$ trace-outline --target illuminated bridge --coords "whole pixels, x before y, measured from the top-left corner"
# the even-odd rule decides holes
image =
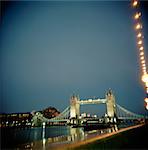
[[[74,95],[70,98],[70,106],[69,106],[61,113],[56,117],[49,119],[48,119],[42,116],[44,115],[38,112],[37,111],[32,120],[35,125],[37,119],[41,121],[42,122],[52,123],[65,122],[68,124],[76,124],[79,122],[84,120],[80,114],[80,106],[82,105],[95,104],[93,105],[101,104],[105,104],[106,106],[106,112],[104,116],[104,119],[106,123],[116,123],[117,120],[127,120],[144,119],[148,119],[148,116],[140,115],[132,112],[121,106],[115,102],[115,97],[112,92],[110,89],[106,94],[104,99],[90,99],[80,100],[80,98],[78,96]],[[97,118],[94,120],[98,119],[99,121],[99,118]]]

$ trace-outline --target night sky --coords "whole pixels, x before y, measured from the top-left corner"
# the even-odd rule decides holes
[[[144,86],[140,78],[140,73],[138,52],[132,18],[133,11],[128,1],[120,2],[122,1],[102,1],[88,2],[84,1],[80,2],[53,2],[49,1],[39,2],[31,2],[26,1],[22,2],[2,2],[2,8],[0,31],[0,54],[1,68],[0,77],[1,81],[0,92],[0,112],[10,113],[13,112],[30,112],[33,110],[41,110],[50,106],[55,107],[61,111],[69,105],[70,96],[74,93],[79,94],[81,99],[94,98],[104,98],[107,90],[111,88],[115,95],[117,103],[136,113],[146,114],[147,112],[144,107],[144,97],[146,96]],[[148,45],[148,16],[146,15],[148,8],[148,4],[146,1],[141,3],[143,29],[146,57],[147,63]],[[88,105],[82,107],[81,112],[100,113],[105,113],[105,106],[103,105]]]

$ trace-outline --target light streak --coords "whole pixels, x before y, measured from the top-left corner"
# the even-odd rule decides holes
[[[132,6],[135,10],[135,13],[133,18],[134,20],[134,27],[136,31],[137,42],[138,46],[140,59],[141,65],[141,71],[142,73],[141,78],[142,82],[144,82],[146,89],[146,93],[148,96],[148,76],[146,64],[144,53],[144,48],[142,38],[145,38],[142,35],[141,30],[142,32],[142,23],[139,21],[141,21],[140,16],[141,18],[141,12],[138,11],[139,4],[139,0],[132,0]],[[148,97],[145,98],[146,106],[147,111],[148,109]]]

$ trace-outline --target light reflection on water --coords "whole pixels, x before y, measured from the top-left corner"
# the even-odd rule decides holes
[[[131,123],[127,122],[128,123],[120,124],[119,123],[118,128],[115,126],[111,128],[99,130],[85,131],[85,133],[83,128],[73,128],[69,126],[55,126],[45,127],[43,131],[43,128],[41,127],[25,128],[3,128],[1,131],[1,148],[4,149],[11,149],[15,148],[25,149],[23,148],[31,149],[32,146],[35,149],[40,149],[37,147],[42,147],[40,148],[44,149],[53,145],[57,145],[62,143],[72,143],[78,141],[82,141],[98,135],[102,135],[103,134],[117,131],[119,129],[124,128],[129,126],[133,126],[135,124]],[[25,144],[25,143],[29,143],[30,144]]]
[[[71,143],[79,141],[83,141],[83,140],[91,138],[96,136],[101,135],[108,133],[115,132],[118,130],[117,125],[116,125],[111,128],[95,130],[88,131],[84,132],[83,128],[73,128],[69,126],[67,129],[68,131],[69,129],[69,135],[64,135],[53,137],[45,138],[45,134],[47,134],[43,132],[44,136],[42,136],[42,140],[34,142],[33,142],[29,144],[24,145],[23,149],[24,148],[31,149],[31,148],[35,149],[40,147],[40,148],[44,149],[49,148],[51,148],[58,145],[62,144]]]

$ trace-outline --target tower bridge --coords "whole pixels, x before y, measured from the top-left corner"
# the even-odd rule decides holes
[[[86,121],[87,120],[86,118],[82,118],[82,116],[80,116],[80,109],[81,105],[85,105],[92,104],[96,105],[101,104],[105,104],[106,106],[106,112],[104,116],[104,119],[106,123],[110,122],[112,123],[116,122],[117,119],[123,120],[127,120],[144,119],[148,119],[148,116],[140,115],[132,112],[128,110],[116,103],[114,94],[113,94],[111,90],[110,90],[105,94],[105,98],[87,99],[80,99],[79,96],[75,95],[71,96],[70,101],[70,106],[69,106],[61,113],[57,116],[53,118],[49,119],[45,118],[41,113],[37,112],[36,113],[33,117],[32,120],[33,124],[39,120],[43,122],[54,122],[52,123],[64,122],[72,124],[77,124],[80,122]],[[99,120],[99,118],[95,118],[94,120]],[[88,118],[91,120],[93,119]]]
[[[101,99],[92,99],[80,100],[78,96],[73,95],[70,100],[70,118],[79,118],[80,114],[80,107],[81,105],[90,104],[106,104],[106,106],[107,112],[106,112],[108,116],[112,118],[113,117],[115,116],[115,98],[111,90],[109,90],[106,94],[105,98]]]

